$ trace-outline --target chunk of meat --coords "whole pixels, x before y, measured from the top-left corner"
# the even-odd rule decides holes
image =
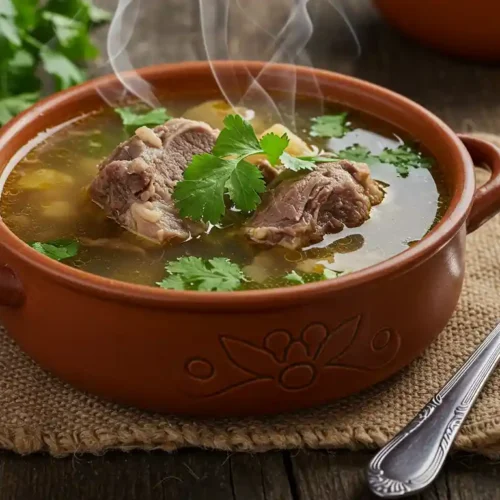
[[[89,189],[91,199],[105,211],[107,215],[128,230],[145,238],[162,243],[172,241],[183,241],[204,231],[207,226],[180,217],[172,199],[172,194],[176,183],[182,179],[183,173],[194,155],[211,152],[219,132],[203,122],[181,119],[173,119],[162,125],[153,128],[141,127],[133,137],[118,146],[109,157],[99,165],[98,172]]]
[[[245,227],[244,232],[253,242],[269,246],[281,245],[287,248],[297,249],[322,240],[325,234],[339,232],[345,226],[356,227],[364,223],[369,217],[371,206],[381,202],[384,195],[382,190],[372,178],[366,165],[343,160],[343,161],[322,164],[310,173],[285,176],[265,194],[263,202]]]

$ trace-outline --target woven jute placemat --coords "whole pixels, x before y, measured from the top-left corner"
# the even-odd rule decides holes
[[[148,413],[116,405],[77,391],[46,373],[18,349],[5,332],[0,330],[0,447],[22,453],[45,451],[56,456],[77,452],[101,453],[110,449],[157,449],[172,450],[183,447],[200,447],[236,451],[262,451],[272,449],[311,447],[347,448],[380,447],[409,421],[477,347],[500,317],[500,215],[468,238],[466,283],[458,308],[445,330],[427,351],[406,369],[387,381],[358,395],[319,408],[292,414],[263,418],[206,420],[187,419]],[[487,384],[455,442],[456,448],[495,457],[500,455],[500,369]]]

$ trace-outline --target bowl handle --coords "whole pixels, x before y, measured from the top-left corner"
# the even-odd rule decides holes
[[[490,179],[482,186],[476,190],[470,213],[467,220],[467,232],[470,233],[477,229],[495,215],[500,212],[500,148],[489,142],[473,136],[464,135],[460,135],[460,138],[465,145],[471,156],[475,165],[488,169],[491,173]]]
[[[10,267],[4,265],[0,267],[0,306],[18,307],[23,304],[25,297],[20,281],[14,272]]]

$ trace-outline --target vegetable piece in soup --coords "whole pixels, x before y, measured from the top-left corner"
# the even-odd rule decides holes
[[[314,116],[315,105],[304,99],[298,99],[294,116],[283,115],[283,123],[275,123],[265,108],[233,108],[223,101],[164,100],[163,107],[151,111],[137,104],[116,110],[106,109],[72,122],[35,146],[11,171],[0,197],[0,217],[16,235],[46,257],[87,272],[109,278],[166,289],[213,293],[295,286],[336,279],[399,254],[424,237],[448,207],[448,195],[439,164],[407,134],[371,116],[327,103],[324,116]]]

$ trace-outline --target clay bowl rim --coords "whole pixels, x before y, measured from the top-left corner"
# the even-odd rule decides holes
[[[286,64],[271,64],[274,71],[294,71],[298,77],[313,74],[321,81],[335,80],[337,84],[353,87],[360,94],[369,93],[375,99],[407,109],[413,121],[418,119],[434,122],[454,150],[449,164],[461,169],[456,188],[447,211],[439,223],[417,244],[402,252],[377,264],[332,280],[302,285],[297,287],[231,292],[209,292],[168,290],[118,281],[82,271],[51,259],[35,251],[20,239],[0,220],[0,245],[28,264],[32,265],[64,285],[92,295],[152,306],[199,310],[266,309],[309,302],[319,296],[388,278],[398,273],[406,271],[424,261],[448,242],[464,224],[473,199],[475,189],[474,168],[470,155],[458,136],[441,120],[425,108],[395,92],[360,79],[325,70]],[[116,76],[112,74],[91,80],[43,99],[19,115],[0,130],[0,149],[5,148],[13,137],[43,114],[53,112],[70,100],[77,100],[84,95],[94,93],[97,85],[106,86],[117,82]],[[165,73],[211,73],[210,63],[206,61],[151,65],[137,71],[146,79]],[[267,63],[258,61],[211,61],[218,69],[247,67],[254,75]]]

